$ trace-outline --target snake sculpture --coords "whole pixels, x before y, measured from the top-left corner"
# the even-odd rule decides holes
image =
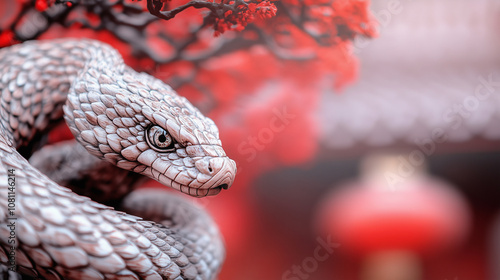
[[[75,138],[92,156],[81,155],[71,162],[88,162],[90,156],[126,171],[144,175],[191,196],[200,197],[217,194],[232,184],[236,171],[236,163],[227,157],[221,145],[216,125],[185,99],[179,96],[166,84],[145,73],[138,73],[126,66],[118,52],[108,45],[94,40],[60,39],[44,41],[31,41],[0,50],[0,216],[0,259],[4,274],[13,276],[13,271],[39,279],[215,279],[224,258],[224,246],[216,225],[205,212],[178,195],[147,191],[132,191],[124,200],[132,213],[123,212],[80,195],[50,179],[26,160],[18,151],[36,140],[58,120],[64,118]],[[61,148],[55,152],[68,153],[79,150],[75,148]],[[52,164],[50,157],[37,166],[43,167]],[[90,169],[101,168],[97,164],[86,164]]]

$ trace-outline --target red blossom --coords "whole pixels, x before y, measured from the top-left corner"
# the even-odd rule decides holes
[[[251,2],[246,5],[239,5],[234,8],[234,10],[228,10],[223,14],[223,18],[216,18],[213,20],[213,24],[215,32],[214,34],[216,37],[229,30],[240,31],[244,30],[247,25],[254,22],[256,17],[263,19],[268,19],[276,16],[277,9],[275,5],[270,2],[271,1],[266,0],[258,3]],[[234,3],[232,0],[229,4],[233,5]]]
[[[38,11],[42,12],[46,10],[48,8],[49,4],[48,5],[48,0],[36,0],[35,5],[35,7]]]
[[[257,5],[256,12],[262,19],[268,19],[273,17],[276,16],[277,9],[276,6],[268,1],[263,1]]]
[[[14,33],[10,30],[6,30],[0,33],[0,48],[12,45],[14,42]]]
[[[257,4],[253,3],[250,3],[248,6],[248,10],[253,13],[255,12],[257,8]]]

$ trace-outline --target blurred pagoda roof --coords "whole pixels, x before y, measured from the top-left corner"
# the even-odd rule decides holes
[[[448,0],[444,1],[374,0],[372,11],[378,16],[380,37],[372,40],[357,40],[354,44],[354,51],[361,61],[361,73],[358,81],[340,93],[324,92],[317,117],[320,124],[320,140],[324,148],[337,154],[356,154],[364,148],[383,147],[403,147],[414,146],[440,132],[445,135],[445,141],[439,143],[440,151],[477,150],[500,150],[500,0]]]

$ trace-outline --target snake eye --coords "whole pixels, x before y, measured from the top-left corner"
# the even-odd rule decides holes
[[[147,137],[146,137],[148,145],[153,149],[160,152],[171,151],[174,147],[174,143],[173,139],[167,131],[159,126],[152,126],[146,131]]]

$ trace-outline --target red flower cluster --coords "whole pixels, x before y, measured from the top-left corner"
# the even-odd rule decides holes
[[[275,5],[269,1],[265,0],[257,4],[253,2],[240,5],[236,6],[233,10],[228,10],[224,13],[222,18],[215,18],[213,24],[215,32],[214,34],[216,37],[229,30],[242,31],[247,25],[255,20],[256,16],[261,19],[268,19],[273,17],[276,15],[277,9]],[[228,5],[234,5],[234,1],[230,1]]]
[[[54,0],[36,0],[35,2],[35,6],[36,10],[42,12],[46,10],[51,6],[55,4],[56,1]],[[69,7],[70,7],[74,4],[73,3],[68,1],[64,3]]]
[[[0,48],[12,45],[14,42],[14,33],[10,30],[6,30],[0,33]]]
[[[53,4],[51,0],[36,0],[35,4],[35,8],[39,11],[42,12],[46,10],[49,6]]]
[[[260,18],[264,19],[268,19],[274,17],[276,14],[277,10],[276,6],[268,1],[263,1],[256,5],[253,3],[249,4],[249,10],[257,14]]]

